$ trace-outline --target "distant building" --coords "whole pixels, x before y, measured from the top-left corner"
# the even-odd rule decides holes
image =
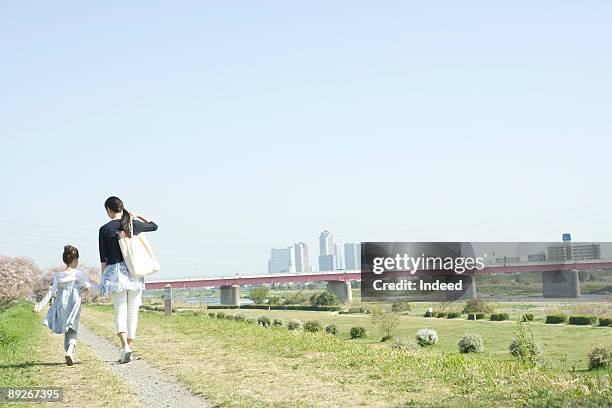
[[[299,242],[294,245],[295,267],[295,273],[307,273],[311,272],[311,268],[308,247],[306,243],[302,242]]]
[[[499,257],[494,261],[498,264],[503,264],[503,265],[520,263],[521,262],[521,258],[519,257]]]
[[[268,262],[268,272],[271,274],[286,274],[295,273],[295,254],[294,247],[289,247],[285,248],[272,248],[270,258]]]
[[[319,239],[319,271],[332,271],[337,269],[336,257],[335,256],[336,251],[333,234],[326,230],[321,233]]]
[[[549,261],[585,260],[590,260],[601,259],[601,245],[592,243],[578,243],[576,242],[572,243],[568,241],[560,245],[551,246],[547,248],[548,256]]]
[[[327,272],[332,271],[335,269],[335,263],[334,256],[332,255],[320,255],[319,258],[319,271],[323,272]]]
[[[528,255],[528,262],[542,262],[546,261],[546,255],[544,254],[530,254],[532,255]]]
[[[344,263],[345,269],[351,271],[355,270],[360,270],[361,266],[361,243],[344,243]]]
[[[319,253],[321,255],[334,255],[334,236],[329,231],[325,230],[325,231],[321,232],[319,239],[319,244],[320,248]]]
[[[337,270],[342,270],[344,269],[343,262],[343,250],[341,245],[339,244],[335,244],[334,248],[335,268]]]

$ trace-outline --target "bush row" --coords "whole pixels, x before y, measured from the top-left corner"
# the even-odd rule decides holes
[[[519,323],[514,338],[509,347],[511,354],[527,362],[534,363],[540,351],[531,333],[523,324]],[[221,312],[209,312],[208,316],[212,318],[232,320],[252,324],[257,324],[263,327],[284,327],[283,319],[272,319],[266,316],[261,316],[256,319],[247,317],[240,313],[234,315]],[[293,319],[287,323],[287,329],[292,331],[301,330],[308,332],[319,332],[324,330],[328,334],[336,336],[340,333],[335,323],[325,327],[317,320],[308,321],[303,324],[297,319]],[[589,355],[589,367],[593,369],[606,368],[612,364],[612,349],[605,347],[595,347]],[[484,342],[481,336],[477,334],[469,334],[462,337],[457,344],[460,353],[478,353],[484,351]],[[416,337],[416,344],[422,347],[432,346],[438,342],[439,338],[436,330],[425,328],[417,330]],[[367,330],[363,327],[358,326],[350,328],[350,335],[351,339],[367,337]],[[399,340],[391,347],[402,349],[411,348],[404,341]],[[591,316],[572,316],[572,318],[580,318],[579,321],[595,322]],[[484,313],[474,313],[477,319],[484,317]],[[605,320],[610,318],[601,318]],[[383,340],[390,340],[389,338]]]
[[[545,323],[550,324],[555,324],[568,323],[572,325],[596,325],[599,321],[599,326],[608,327],[612,326],[612,318],[605,317],[597,318],[596,316],[588,315],[580,315],[568,316],[561,313],[546,315]]]
[[[243,305],[208,305],[207,309],[211,310],[224,309],[246,309],[277,310],[286,310],[309,311],[339,311],[341,308],[341,306],[326,306],[304,305],[280,305],[258,304],[247,304]]]

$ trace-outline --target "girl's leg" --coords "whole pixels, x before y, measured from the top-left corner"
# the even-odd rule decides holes
[[[138,321],[138,311],[142,301],[141,302],[142,291],[128,291],[127,296],[127,342],[130,346],[134,338],[135,340]]]
[[[124,348],[127,344],[127,319],[128,291],[112,292],[112,301],[115,309],[116,315],[116,332],[120,339],[122,348]]]
[[[64,340],[64,351],[68,351],[69,347],[72,346],[76,346],[77,338],[77,332],[72,329],[70,329],[65,333]]]

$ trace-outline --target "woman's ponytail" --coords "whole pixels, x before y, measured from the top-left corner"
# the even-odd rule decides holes
[[[106,200],[104,205],[106,209],[116,213],[122,212],[121,221],[121,226],[120,230],[124,232],[128,237],[132,237],[132,223],[130,219],[131,218],[129,213],[124,207],[122,200],[115,196],[111,196]]]
[[[127,237],[132,237],[132,224],[130,214],[124,207],[121,219],[121,230],[124,231]]]

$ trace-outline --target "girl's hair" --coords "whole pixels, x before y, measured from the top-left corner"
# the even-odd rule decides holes
[[[63,256],[63,261],[66,265],[70,265],[75,259],[79,259],[79,252],[77,248],[71,245],[67,245],[64,247]]]
[[[120,230],[124,231],[128,237],[132,237],[132,231],[129,212],[125,208],[122,200],[115,196],[111,196],[105,201],[104,206],[108,209],[116,213],[122,212],[121,222],[121,226]]]

